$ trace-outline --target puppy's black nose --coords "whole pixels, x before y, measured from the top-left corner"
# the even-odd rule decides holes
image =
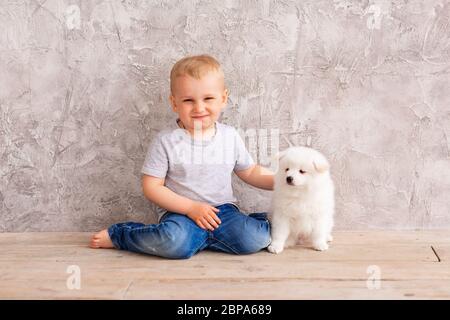
[[[291,184],[293,180],[294,179],[290,176],[289,175],[286,179],[287,183]]]

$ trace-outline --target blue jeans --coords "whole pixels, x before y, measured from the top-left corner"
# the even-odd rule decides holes
[[[221,210],[217,214],[221,221],[219,227],[212,231],[201,229],[195,222],[185,215],[169,212],[164,215],[159,223],[147,225],[141,223],[129,222],[114,224],[108,228],[108,232],[114,246],[119,249],[159,256],[172,259],[185,259],[189,258],[198,252],[205,249],[235,254],[248,254],[256,252],[267,247],[271,243],[270,230],[270,225],[265,213],[254,213],[247,216],[239,211],[234,204],[225,204],[215,207]]]

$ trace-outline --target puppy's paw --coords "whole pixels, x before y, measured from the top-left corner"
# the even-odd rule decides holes
[[[333,241],[333,237],[331,234],[327,236],[327,242],[332,242]]]
[[[318,251],[323,251],[328,250],[329,246],[326,242],[319,242],[321,243],[317,243],[313,244],[313,248]]]
[[[282,252],[284,248],[282,244],[279,244],[273,243],[267,247],[268,251],[274,254],[278,254]]]

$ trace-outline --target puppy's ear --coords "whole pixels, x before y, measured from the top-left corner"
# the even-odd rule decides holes
[[[313,161],[313,165],[315,169],[318,173],[323,173],[329,170],[330,166],[328,162],[325,158],[324,156],[320,155],[316,157],[315,158]]]

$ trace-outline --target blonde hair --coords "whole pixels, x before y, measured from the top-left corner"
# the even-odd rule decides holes
[[[171,92],[173,95],[175,79],[180,76],[188,75],[196,79],[199,79],[206,74],[210,72],[217,72],[222,79],[224,79],[224,74],[219,62],[211,56],[205,54],[203,55],[191,56],[185,57],[175,63],[175,64],[172,68],[170,75],[170,86]]]

